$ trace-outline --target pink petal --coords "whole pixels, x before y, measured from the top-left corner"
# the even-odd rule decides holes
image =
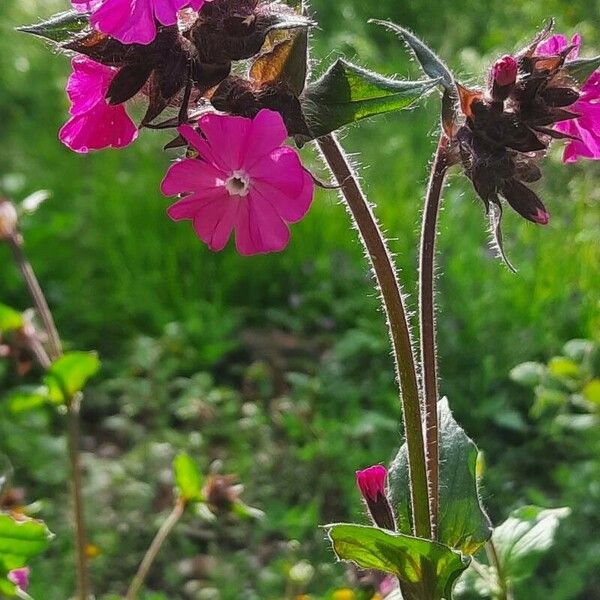
[[[206,162],[210,163],[216,168],[220,170],[224,173],[228,173],[229,171],[226,164],[221,159],[219,153],[215,153],[205,138],[201,136],[199,132],[190,125],[183,125],[178,127],[178,131],[194,149],[196,149],[200,155]]]
[[[70,111],[71,115],[79,115],[88,111],[100,102],[105,102],[105,95],[109,87],[112,80],[117,73],[116,69],[103,65],[83,56],[78,56],[72,60],[72,65],[73,71],[69,78],[66,89],[67,93],[72,105]]]
[[[251,119],[238,116],[234,117],[225,115],[207,114],[200,118],[199,127],[206,137],[207,142],[219,164],[224,165],[227,170],[231,172],[244,167],[246,152],[249,143],[256,143],[257,139],[248,140],[253,128]]]
[[[226,201],[229,197],[228,193],[222,188],[214,188],[201,194],[193,194],[179,200],[170,206],[167,210],[168,215],[172,220],[177,221],[189,219],[193,219],[209,204],[215,201]]]
[[[241,255],[247,255],[274,252],[283,250],[289,242],[290,232],[288,227],[278,214],[276,209],[267,201],[257,194],[251,192],[248,196],[246,202],[241,202],[235,227],[236,233],[236,246]]]
[[[164,195],[169,196],[191,192],[199,194],[224,185],[222,174],[208,163],[199,159],[186,159],[171,165],[161,185],[161,190]]]
[[[262,109],[252,121],[252,129],[250,133],[252,142],[246,154],[245,168],[250,169],[254,163],[270,153],[277,148],[282,145],[288,136],[288,133],[282,118],[278,112]]]
[[[106,104],[100,103],[86,113],[75,115],[64,125],[59,134],[59,139],[67,146],[78,153],[86,153],[92,150],[98,150],[110,147],[121,148],[127,146],[137,138],[137,128],[126,112],[124,106],[110,106]]]
[[[240,203],[239,199],[230,197],[226,193],[223,197],[216,199],[203,205],[194,218],[193,223],[194,228],[199,238],[203,240],[209,247],[212,251],[219,251],[223,249],[228,241],[236,221],[238,209]]]
[[[154,18],[154,9],[152,0],[105,0],[100,8],[94,12],[91,18],[92,25],[104,33],[126,44],[136,43],[141,44],[149,44],[156,38],[156,26]]]
[[[535,51],[535,55],[542,56],[557,55],[569,45],[575,45],[575,47],[568,55],[567,60],[574,60],[578,57],[581,43],[581,37],[579,34],[575,34],[570,43],[564,35],[560,34],[556,34],[540,44]]]

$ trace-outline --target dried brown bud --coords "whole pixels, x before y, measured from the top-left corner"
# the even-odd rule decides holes
[[[232,505],[239,501],[239,497],[244,488],[238,483],[235,475],[214,475],[209,478],[204,487],[203,493],[210,508],[216,513],[225,513],[231,510]]]

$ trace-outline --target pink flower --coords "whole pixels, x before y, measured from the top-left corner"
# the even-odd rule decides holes
[[[254,119],[212,114],[205,115],[199,121],[200,133],[189,125],[180,126],[179,132],[199,154],[199,158],[185,159],[171,166],[161,186],[163,193],[168,196],[182,194],[183,198],[174,203],[168,210],[169,217],[175,220],[191,219],[197,235],[214,251],[220,251],[225,247],[234,229],[237,250],[244,256],[279,251],[287,246],[290,236],[288,224],[301,220],[309,209],[314,193],[314,181],[302,166],[297,151],[282,145],[288,134],[280,114],[269,110],[261,110]]]
[[[505,55],[497,61],[493,66],[491,72],[492,81],[500,86],[508,86],[513,85],[516,81],[518,69],[518,65],[516,60],[513,56]]]
[[[387,476],[387,469],[382,465],[375,465],[363,470],[356,471],[356,478],[357,484],[364,498],[373,502],[377,501],[379,496],[385,496],[385,484]]]
[[[182,8],[189,7],[198,12],[206,0],[71,0],[76,10],[91,11],[91,24],[103,33],[112,37],[126,44],[149,44],[155,39],[157,31],[156,21],[165,26],[174,25],[177,21],[177,14]]]
[[[565,149],[563,156],[563,162],[567,163],[574,162],[580,157],[595,159],[600,159],[600,70],[596,70],[587,80],[581,88],[582,95],[573,105],[569,106],[568,110],[579,115],[578,119],[573,119],[557,123],[554,128],[577,139],[572,140]],[[545,42],[539,45],[536,50],[536,55],[556,55],[570,45],[576,46],[568,55],[567,61],[574,60],[578,57],[581,44],[581,35],[575,34],[570,42],[562,35],[554,35]]]
[[[10,582],[17,586],[21,591],[26,591],[29,585],[29,578],[30,570],[27,566],[22,568],[14,569],[8,573],[7,578]]]
[[[90,150],[97,150],[110,147],[121,148],[130,144],[137,136],[137,128],[122,105],[116,106],[109,105],[105,97],[113,78],[118,73],[116,69],[95,62],[85,57],[75,57],[72,62],[73,72],[69,79],[66,90],[71,102],[70,112],[72,116],[59,132],[59,139],[67,146],[78,153],[86,153]]]

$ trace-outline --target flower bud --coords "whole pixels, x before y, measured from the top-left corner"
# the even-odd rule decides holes
[[[376,465],[366,469],[357,471],[356,476],[357,484],[366,503],[372,518],[376,525],[384,529],[395,531],[396,527],[394,515],[388,499],[386,493],[385,487],[387,475],[387,469],[381,465]]]
[[[0,199],[0,240],[6,240],[15,233],[18,221],[18,214],[13,204],[7,200]]]
[[[24,567],[10,571],[7,576],[8,580],[14,584],[19,590],[26,591],[29,585],[29,577],[30,571],[28,567]]]
[[[510,55],[506,55],[495,62],[490,73],[490,80],[491,96],[494,101],[503,102],[509,95],[516,82],[518,71],[518,64],[515,58]]]

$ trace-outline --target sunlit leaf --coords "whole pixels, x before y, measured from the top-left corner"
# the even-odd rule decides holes
[[[29,411],[44,405],[51,400],[49,396],[49,389],[45,386],[23,386],[15,389],[7,395],[6,400],[9,411],[13,413],[19,413]]]
[[[477,465],[478,451],[476,446],[454,419],[450,410],[447,399],[443,398],[438,404],[440,443],[440,492],[439,541],[468,555],[474,554],[490,537],[492,532],[490,521],[481,505],[478,490]],[[399,527],[401,531],[408,534],[411,530],[411,517],[407,452],[406,445],[402,445],[390,469],[389,475],[391,502],[395,509]]]
[[[451,599],[451,592],[453,584],[462,571],[467,567],[469,560],[447,546],[433,541],[392,532],[373,527],[351,524],[334,524],[326,527],[335,552],[339,559],[355,562],[360,568],[380,570],[394,575],[401,580],[404,600],[415,600],[427,598],[429,600]]]
[[[515,382],[528,387],[534,387],[540,383],[546,371],[545,365],[535,362],[525,362],[514,367],[510,372],[510,378]]]
[[[54,362],[50,367],[45,377],[45,382],[48,387],[49,393],[49,397],[55,402],[60,403],[69,401],[79,392],[84,388],[89,379],[97,373],[100,367],[100,362],[95,352],[71,352],[66,354]]]
[[[181,497],[188,502],[198,501],[202,500],[202,488],[203,480],[202,475],[196,464],[190,456],[185,453],[179,453],[175,459],[173,465],[175,480],[177,486]]]
[[[24,323],[22,314],[8,306],[0,303],[0,332],[4,332],[19,329],[23,326]]]
[[[399,110],[406,109],[434,88],[438,82],[429,80],[419,81],[405,81],[387,78],[339,58],[319,80],[308,85],[301,99],[304,116],[311,134],[315,138],[325,135],[346,125],[368,117]]]
[[[408,30],[390,21],[374,20],[369,21],[383,26],[397,34],[408,46],[426,74],[433,79],[439,80],[439,83],[450,93],[455,93],[454,84],[455,78],[448,68],[432,49],[427,46],[424,42]]]
[[[74,10],[70,10],[55,15],[49,19],[36,24],[21,27],[17,30],[44,38],[59,43],[69,41],[76,35],[84,31],[89,25],[89,20],[87,16]]]

